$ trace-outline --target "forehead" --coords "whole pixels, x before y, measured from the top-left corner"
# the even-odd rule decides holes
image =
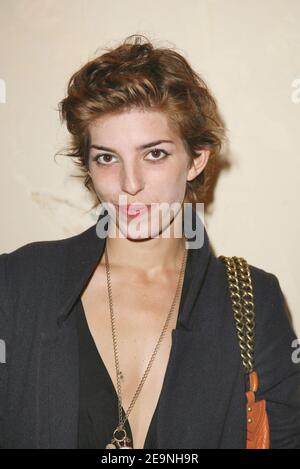
[[[161,111],[147,110],[143,110],[134,108],[134,109],[124,111],[116,113],[110,113],[95,119],[89,126],[89,132],[93,143],[93,139],[106,139],[117,138],[122,140],[131,141],[135,143],[151,138],[156,139],[162,138],[160,139],[172,138],[173,140],[178,138],[174,128],[173,129],[166,114]],[[105,144],[102,140],[101,143]]]

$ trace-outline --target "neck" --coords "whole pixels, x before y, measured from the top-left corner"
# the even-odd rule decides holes
[[[139,273],[149,280],[154,279],[161,274],[171,271],[179,271],[184,253],[186,240],[185,237],[174,237],[164,238],[160,237],[154,238],[150,238],[143,240],[133,240],[129,238],[111,237],[108,235],[106,245],[109,263],[112,268],[125,268]],[[105,264],[105,255],[101,260],[101,264]]]

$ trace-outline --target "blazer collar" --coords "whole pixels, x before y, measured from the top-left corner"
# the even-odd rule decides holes
[[[105,249],[106,242],[106,238],[102,238],[97,235],[97,225],[100,219],[108,213],[105,208],[100,214],[97,223],[78,235],[65,239],[66,245],[64,265],[64,274],[63,303],[58,313],[57,320],[57,324],[60,328],[64,322],[68,319],[73,309],[74,304],[80,295],[101,259]],[[193,215],[193,221],[197,216],[198,222],[195,226],[198,235],[203,242],[199,243],[200,247],[188,248],[187,260],[179,309],[181,312],[178,326],[183,329],[190,330],[193,328],[193,320],[192,313],[194,303],[202,287],[213,253],[204,224],[194,209],[192,209]],[[193,238],[185,232],[185,235],[188,241],[188,245],[193,242]]]

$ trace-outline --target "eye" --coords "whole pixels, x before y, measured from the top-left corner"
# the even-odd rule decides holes
[[[169,153],[164,150],[156,148],[154,149],[149,152],[150,154],[153,153],[163,153],[164,155],[163,157],[159,158],[155,158],[149,161],[158,161],[163,159],[169,155]]]
[[[112,159],[113,155],[107,154],[99,154],[97,155],[93,158],[93,161],[96,161],[96,164],[101,165],[110,165],[110,161],[107,161],[107,157]],[[102,162],[98,161],[99,157],[100,158],[102,157],[106,157],[106,158],[103,163],[103,159]]]

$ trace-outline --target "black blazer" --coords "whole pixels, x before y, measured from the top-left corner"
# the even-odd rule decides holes
[[[6,361],[0,364],[0,448],[77,448],[79,386],[78,338],[73,306],[103,254],[106,240],[97,237],[96,224],[78,235],[60,240],[32,242],[0,257],[0,338],[6,343]],[[246,448],[245,379],[227,285],[225,266],[213,253],[205,229],[203,247],[189,250],[180,304],[181,318],[178,329],[172,331],[172,346],[160,398],[157,422],[157,448],[180,449],[223,448]],[[292,359],[296,337],[288,318],[282,292],[276,276],[251,265],[256,312],[255,364],[260,380],[259,398],[266,399],[270,425],[271,448],[300,448],[300,363]]]

